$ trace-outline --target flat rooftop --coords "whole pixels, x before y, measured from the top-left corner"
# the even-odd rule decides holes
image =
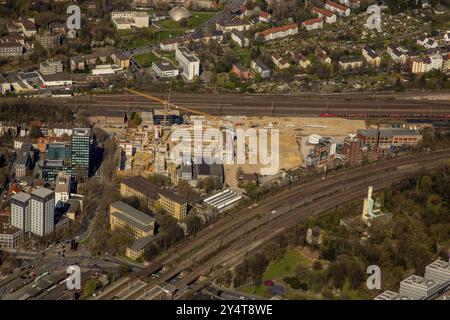
[[[34,190],[31,194],[42,198],[45,198],[54,194],[53,190],[41,187],[39,188]]]

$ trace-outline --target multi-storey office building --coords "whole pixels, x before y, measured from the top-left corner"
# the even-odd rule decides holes
[[[83,181],[89,177],[90,173],[91,158],[92,140],[92,133],[90,128],[74,128],[72,135],[72,150],[71,154],[72,174],[75,181]]]

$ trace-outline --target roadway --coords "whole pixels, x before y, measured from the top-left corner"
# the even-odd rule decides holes
[[[257,205],[231,212],[221,219],[202,230],[193,238],[189,238],[173,247],[170,251],[155,259],[153,263],[164,266],[158,278],[152,278],[147,285],[135,290],[124,291],[125,288],[145,277],[144,273],[137,274],[124,280],[123,284],[106,290],[100,299],[111,299],[115,297],[122,299],[137,299],[144,298],[146,293],[157,286],[161,286],[172,279],[177,278],[172,284],[181,289],[192,284],[202,275],[209,275],[206,281],[202,281],[198,286],[194,285],[194,291],[200,290],[212,280],[247,254],[295,225],[300,221],[312,215],[321,214],[349,201],[362,198],[366,192],[368,185],[374,185],[375,189],[387,187],[392,183],[400,180],[407,176],[435,166],[443,159],[450,159],[450,149],[445,151],[412,155],[332,174],[325,179],[296,185],[289,189],[268,197]],[[119,297],[118,292],[122,293]]]

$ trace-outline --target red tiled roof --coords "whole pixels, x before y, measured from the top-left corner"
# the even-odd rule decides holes
[[[314,7],[312,8],[312,12],[314,12],[328,17],[332,17],[334,14],[334,13],[328,10],[322,8]]]
[[[22,191],[22,190],[17,184],[13,184],[8,190],[8,194],[12,195],[18,193]]]
[[[293,23],[288,25],[280,27],[276,27],[268,29],[257,34],[261,36],[266,36],[273,33],[282,32],[292,29],[298,28],[298,25],[295,23]]]
[[[316,18],[304,21],[303,24],[306,25],[311,25],[322,22],[323,20],[323,18],[319,17],[317,18]]]
[[[326,0],[326,4],[327,4],[336,8],[342,11],[346,11],[348,8],[346,6],[333,2],[328,0],[327,2]]]
[[[259,16],[264,18],[268,18],[269,17],[269,13],[267,12],[261,11],[263,12],[260,12]]]

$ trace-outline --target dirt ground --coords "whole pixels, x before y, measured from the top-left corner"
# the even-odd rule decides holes
[[[307,146],[306,141],[311,134],[317,134],[323,137],[330,137],[337,141],[341,141],[351,133],[355,133],[359,129],[367,128],[364,120],[349,120],[341,118],[320,118],[288,117],[284,118],[272,117],[250,117],[244,118],[242,117],[235,121],[240,124],[236,126],[245,129],[252,127],[256,129],[261,128],[279,128],[279,172],[283,169],[287,170],[295,168],[303,164],[303,160],[312,146]],[[238,190],[237,185],[238,182],[236,177],[238,169],[241,168],[244,173],[260,173],[260,165],[224,165],[226,183],[232,188]]]

